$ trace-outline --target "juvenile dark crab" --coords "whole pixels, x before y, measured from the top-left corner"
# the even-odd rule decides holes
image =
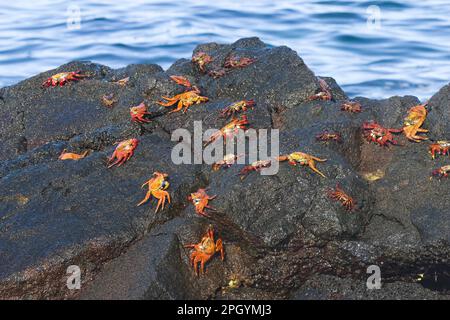
[[[240,171],[239,175],[241,176],[241,180],[244,180],[250,172],[254,171],[259,172],[263,169],[266,168],[270,167],[272,163],[271,160],[258,160],[245,167]]]
[[[341,110],[344,111],[352,113],[360,113],[362,110],[361,104],[359,102],[355,101],[346,101],[341,104]]]
[[[319,141],[327,142],[328,141],[334,141],[340,143],[342,143],[342,137],[340,133],[338,132],[331,132],[327,130],[325,130],[325,131],[317,135],[316,136],[316,140]]]
[[[213,61],[213,58],[209,55],[206,53],[202,51],[200,51],[198,52],[192,56],[192,62],[198,66],[199,70],[203,73],[207,72],[205,66]]]
[[[441,140],[431,144],[429,148],[429,152],[431,155],[432,159],[435,159],[436,155],[436,154],[445,155],[449,155],[450,153],[450,141],[445,140]]]
[[[199,276],[198,267],[198,263],[200,263],[200,270],[201,274],[204,274],[204,267],[207,261],[209,261],[216,253],[220,252],[222,262],[224,259],[224,251],[222,239],[219,238],[215,243],[214,236],[214,231],[211,225],[208,229],[207,234],[201,239],[200,243],[196,244],[190,244],[183,246],[186,248],[192,248],[193,250],[190,257],[190,261],[194,269],[196,275]]]
[[[437,176],[439,178],[447,178],[449,176],[450,172],[450,165],[446,165],[432,171],[432,175],[435,176]]]
[[[236,102],[229,106],[222,109],[220,113],[221,117],[227,117],[234,116],[236,113],[243,112],[247,111],[247,109],[253,109],[255,105],[255,101],[253,99],[249,100],[243,100]]]
[[[255,62],[256,60],[251,58],[245,57],[238,57],[233,54],[230,54],[226,59],[224,63],[224,68],[229,68],[227,69],[236,68],[243,68]]]
[[[375,122],[365,122],[362,126],[366,140],[370,142],[374,142],[382,146],[389,146],[389,143],[395,145],[399,144],[393,137],[392,133],[399,133],[403,131],[402,129],[393,129],[385,128]]]
[[[309,97],[309,100],[316,100],[329,101],[333,100],[333,98],[331,90],[329,86],[326,81],[318,77],[319,78],[317,78],[319,82],[320,88],[319,92]]]
[[[351,211],[354,209],[356,203],[352,197],[351,197],[340,188],[339,184],[337,184],[334,190],[332,190],[328,191],[328,196],[332,199],[336,201],[339,201],[346,210]]]
[[[50,86],[54,87],[58,85],[61,87],[65,85],[67,83],[71,81],[77,81],[83,78],[87,77],[87,75],[81,75],[79,70],[74,72],[64,72],[56,74],[52,76],[45,81],[43,82],[42,86],[45,87],[50,87]]]

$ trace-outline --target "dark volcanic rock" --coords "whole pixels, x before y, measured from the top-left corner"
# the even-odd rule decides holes
[[[447,299],[450,288],[450,214],[449,179],[430,179],[431,170],[450,162],[446,155],[432,160],[428,153],[429,142],[413,143],[398,135],[399,145],[383,148],[367,142],[362,135],[361,123],[373,120],[388,128],[400,128],[409,109],[420,102],[416,97],[409,96],[375,100],[357,97],[363,110],[359,115],[340,111],[340,104],[348,98],[332,78],[322,77],[330,86],[335,101],[307,101],[319,88],[318,79],[295,52],[286,47],[270,47],[255,37],[225,45],[213,43],[198,46],[193,52],[205,51],[215,59],[207,67],[208,71],[221,68],[228,55],[255,58],[255,63],[241,69],[234,69],[217,79],[201,73],[188,59],[181,59],[166,71],[155,65],[133,65],[117,70],[86,62],[73,62],[0,90],[0,298],[161,299],[440,299]],[[246,112],[252,129],[280,129],[280,154],[301,151],[327,160],[316,165],[327,177],[321,177],[308,168],[281,162],[277,175],[265,176],[252,172],[242,181],[238,175],[243,164],[213,172],[210,165],[175,165],[170,155],[177,141],[171,141],[171,134],[180,127],[192,131],[195,121],[202,121],[203,130],[222,127],[230,121],[219,117],[219,110],[241,99],[254,99],[257,107]],[[224,242],[225,261],[215,256],[206,265],[206,274],[196,278],[189,263],[189,250],[183,245],[200,241],[210,224]],[[435,140],[450,139],[449,85],[430,98],[427,118],[423,127],[431,131],[425,135]],[[173,96],[185,90],[170,79],[170,75],[184,75],[209,98],[208,102],[190,107],[185,113],[168,114],[169,109],[155,104],[163,96]],[[147,190],[139,188],[156,171],[169,173],[171,205],[155,215],[156,199],[136,208]],[[106,168],[107,157],[111,155],[117,141],[133,137],[141,140],[134,156],[121,167]],[[209,204],[218,210],[208,218],[198,216],[186,198],[192,192],[207,187],[209,195],[218,194]],[[54,73],[74,70],[88,74],[89,78],[60,87],[41,89],[42,82]],[[347,211],[327,194],[337,183],[356,200],[355,210]],[[382,289],[368,292],[365,287],[367,265],[380,265],[384,285]],[[143,101],[149,106],[151,123],[138,125],[130,121],[129,108]],[[78,264],[82,273],[82,291],[66,288],[67,268]],[[317,142],[315,136],[325,130],[340,132],[344,142]],[[78,161],[58,161],[62,149],[77,152],[89,151],[88,157]],[[101,96],[113,93],[118,100],[111,109],[102,105]],[[127,86],[119,86],[115,81],[130,76]]]

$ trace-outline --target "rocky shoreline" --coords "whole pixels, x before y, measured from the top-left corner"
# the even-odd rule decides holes
[[[322,77],[329,85],[335,101],[310,101],[309,97],[321,89],[317,77],[294,51],[286,47],[270,47],[256,38],[247,38],[228,45],[212,43],[198,46],[193,53],[204,51],[212,56],[211,68],[218,68],[231,52],[256,59],[249,67],[234,70],[217,79],[201,73],[187,58],[177,61],[166,71],[156,65],[132,65],[117,70],[87,62],[72,62],[0,90],[0,299],[396,299],[450,299],[450,179],[429,179],[432,169],[450,163],[448,155],[432,160],[428,153],[429,142],[414,143],[401,136],[397,137],[401,145],[384,148],[363,139],[361,123],[373,120],[389,128],[399,128],[410,107],[421,103],[416,97],[408,96],[376,100],[356,97],[364,110],[360,113],[345,113],[338,107],[347,97],[332,78]],[[204,129],[222,127],[225,121],[215,116],[226,106],[241,99],[254,99],[257,106],[246,114],[252,128],[280,129],[280,153],[288,153],[300,150],[329,160],[320,167],[328,178],[322,179],[305,168],[282,165],[277,176],[250,175],[243,182],[236,176],[242,165],[214,172],[206,165],[174,165],[171,160],[171,133],[178,128],[192,129],[194,121],[202,120]],[[196,277],[189,263],[189,252],[182,244],[199,241],[211,223],[224,241],[226,260],[210,259],[205,276]],[[433,140],[450,139],[450,88],[448,84],[428,100],[429,114],[423,126],[431,131],[426,135]],[[168,114],[168,110],[155,103],[163,96],[172,96],[181,92],[180,86],[171,81],[169,75],[183,75],[198,86],[209,102],[191,107],[186,113]],[[153,203],[135,207],[145,194],[141,186],[156,171],[168,172],[172,202],[168,208],[155,214]],[[204,187],[218,196],[213,202],[218,211],[209,218],[200,217],[186,200],[188,194]],[[106,161],[115,149],[115,142],[138,136],[140,143],[134,156],[121,167],[106,169]],[[61,87],[41,89],[42,82],[55,73],[75,70],[90,74],[89,78]],[[338,182],[357,199],[358,209],[350,213],[328,199],[327,192]],[[143,101],[149,106],[151,122],[139,125],[130,121],[129,108]],[[379,290],[365,290],[368,265],[380,265],[383,287]],[[71,265],[81,266],[82,290],[68,290],[66,268]],[[341,132],[344,144],[318,143],[314,137],[324,130],[335,130]],[[91,152],[81,161],[57,161],[62,149]],[[110,109],[101,104],[102,96],[112,93],[118,100]],[[125,87],[114,82],[126,77],[130,79]]]

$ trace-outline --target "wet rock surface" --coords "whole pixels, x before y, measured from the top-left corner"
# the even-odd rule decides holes
[[[229,54],[256,59],[254,63],[244,68],[237,68],[216,79],[200,72],[188,59],[181,59],[166,71],[155,65],[133,65],[117,70],[86,62],[73,62],[0,90],[0,297],[4,299],[27,298],[140,299],[448,299],[450,288],[450,206],[449,179],[430,179],[431,170],[450,163],[448,156],[440,156],[433,160],[428,153],[429,142],[411,143],[402,134],[394,135],[400,144],[384,148],[363,139],[362,122],[373,120],[388,128],[401,128],[408,109],[420,102],[416,97],[408,96],[377,100],[355,97],[362,107],[362,113],[341,112],[341,104],[348,99],[333,78],[322,77],[332,89],[333,101],[308,101],[320,88],[318,79],[295,52],[286,47],[269,47],[255,37],[225,45],[212,43],[199,46],[194,52],[204,51],[214,58],[207,71],[220,68]],[[256,108],[246,111],[251,128],[280,129],[280,154],[302,151],[328,161],[316,163],[325,179],[307,167],[280,162],[278,174],[265,176],[252,171],[244,180],[238,176],[243,163],[214,172],[207,164],[174,165],[170,155],[178,141],[172,141],[171,134],[180,127],[193,131],[195,121],[202,121],[203,130],[222,127],[229,121],[219,117],[219,110],[241,99],[255,99]],[[199,242],[211,224],[224,243],[225,261],[218,254],[206,263],[206,274],[196,277],[189,262],[190,250],[183,245]],[[431,131],[424,134],[434,140],[450,139],[449,89],[447,85],[429,100],[428,115],[423,127]],[[186,113],[168,114],[169,109],[157,105],[162,96],[172,96],[183,92],[184,88],[169,79],[169,75],[184,75],[210,100],[189,108]],[[165,209],[155,214],[156,199],[137,207],[147,191],[140,187],[156,171],[168,173],[172,203]],[[133,157],[122,166],[107,169],[107,159],[115,149],[115,142],[137,137],[140,141]],[[207,188],[208,194],[218,196],[209,204],[217,209],[209,218],[198,216],[186,197],[199,188]],[[77,70],[90,77],[61,87],[41,89],[42,82],[56,72]],[[348,211],[327,195],[338,184],[356,200],[355,210]],[[382,275],[383,289],[367,291],[365,284],[368,265],[379,265]],[[145,101],[151,113],[148,124],[139,125],[130,121],[129,108]],[[82,290],[69,290],[66,284],[70,264],[81,268]],[[325,130],[341,132],[343,142],[317,142],[315,136]],[[78,153],[89,151],[87,157],[78,161],[61,161],[57,158],[63,149]],[[102,105],[102,96],[113,93],[117,101],[111,108]],[[116,81],[130,76],[127,86],[119,86]]]

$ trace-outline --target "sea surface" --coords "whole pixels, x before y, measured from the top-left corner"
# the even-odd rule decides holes
[[[197,44],[208,42],[229,43],[243,37],[257,36],[270,45],[287,45],[296,51],[317,75],[333,76],[349,95],[376,98],[412,94],[425,100],[450,81],[450,1],[435,0],[419,1],[353,1],[349,0],[335,1],[314,0],[292,1],[257,0],[235,0],[129,1],[79,0],[75,1],[49,0],[0,0],[0,87],[13,84],[28,77],[76,59],[89,60],[116,68],[133,63],[157,63],[166,68],[179,58],[188,58]]]

